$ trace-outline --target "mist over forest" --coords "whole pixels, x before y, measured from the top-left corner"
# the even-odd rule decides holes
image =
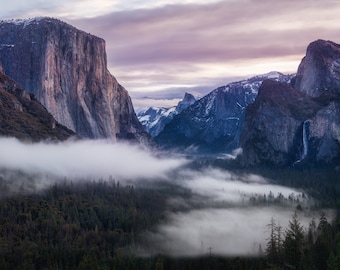
[[[131,186],[138,190],[152,190],[162,193],[164,206],[159,220],[149,228],[145,228],[139,233],[132,252],[137,256],[154,256],[158,254],[177,257],[205,256],[209,251],[218,256],[259,256],[259,249],[265,249],[268,232],[265,227],[273,217],[282,228],[287,226],[294,212],[298,209],[301,225],[307,228],[310,221],[319,217],[323,210],[331,221],[333,214],[332,210],[319,208],[319,201],[309,195],[304,189],[281,185],[272,179],[254,173],[229,170],[211,164],[195,168],[192,159],[168,155],[155,151],[144,149],[139,146],[105,141],[70,141],[58,143],[27,143],[12,139],[0,139],[0,177],[2,189],[0,196],[5,199],[20,195],[43,194],[56,185],[83,185],[89,182],[93,185],[107,183],[111,185]]]

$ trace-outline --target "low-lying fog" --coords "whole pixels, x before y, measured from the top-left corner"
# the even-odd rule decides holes
[[[260,244],[265,250],[265,240],[268,236],[266,226],[273,217],[284,229],[288,223],[298,203],[304,208],[308,208],[308,200],[300,191],[270,183],[270,181],[259,176],[246,174],[240,175],[214,168],[206,168],[195,171],[186,166],[190,161],[181,158],[161,156],[136,146],[105,141],[73,141],[54,144],[50,143],[38,143],[34,144],[22,143],[15,139],[0,139],[0,180],[9,179],[13,185],[22,185],[17,174],[13,176],[14,170],[22,175],[32,175],[30,179],[33,191],[46,187],[57,181],[68,179],[75,181],[113,178],[122,183],[134,183],[138,186],[141,181],[148,181],[148,185],[151,189],[153,181],[166,181],[186,190],[193,194],[190,198],[180,197],[171,198],[168,202],[170,209],[177,210],[167,212],[165,220],[151,231],[147,232],[143,235],[143,243],[138,245],[137,252],[141,255],[160,253],[172,256],[186,256],[207,255],[209,251],[217,255],[257,255]],[[307,228],[313,214],[300,212],[299,217],[302,224]],[[275,200],[280,200],[280,206],[275,205]]]

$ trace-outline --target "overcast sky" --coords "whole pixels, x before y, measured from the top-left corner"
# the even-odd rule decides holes
[[[129,92],[132,97],[141,97],[146,96],[167,98],[167,94],[173,98],[183,96],[185,90],[206,93],[221,85],[257,74],[266,73],[273,70],[289,73],[295,73],[308,44],[317,39],[325,39],[340,43],[340,28],[339,24],[340,0],[226,0],[222,1],[204,0],[87,0],[12,0],[1,3],[0,15],[2,19],[23,18],[38,16],[52,16],[63,20],[85,31],[106,39],[109,70]]]

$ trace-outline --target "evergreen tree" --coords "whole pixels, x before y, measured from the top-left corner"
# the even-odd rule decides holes
[[[283,245],[284,251],[284,258],[285,264],[288,269],[302,269],[301,263],[303,256],[303,249],[304,239],[303,228],[298,219],[297,213],[295,212],[292,219],[289,223]]]
[[[317,230],[317,232],[318,236],[314,245],[314,252],[315,262],[317,269],[327,269],[327,261],[331,254],[331,249],[333,242],[333,236],[331,226],[328,222],[324,212],[323,214],[322,212]]]
[[[275,218],[271,218],[271,220],[269,224],[267,224],[267,227],[269,231],[269,237],[267,238],[266,255],[268,261],[271,266],[277,266],[281,265],[282,259],[282,228],[281,226],[276,224]]]

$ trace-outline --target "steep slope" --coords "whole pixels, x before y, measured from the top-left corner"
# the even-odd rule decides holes
[[[291,76],[282,74],[277,72],[270,73],[230,84],[226,86],[219,87],[189,107],[173,119],[155,139],[157,143],[166,148],[176,148],[207,152],[230,152],[239,147],[239,137],[243,127],[245,112],[246,107],[254,101],[262,81],[268,78],[281,81],[289,81]]]
[[[296,78],[292,80],[292,85],[300,89],[296,89],[286,84],[269,81],[264,82],[254,103],[247,108],[246,118],[240,144],[243,149],[242,161],[247,165],[264,164],[269,164],[281,166],[307,164],[339,164],[340,160],[340,86],[340,73],[335,72],[336,66],[340,52],[340,46],[334,43],[319,40],[308,46],[306,56],[302,61]]]
[[[296,165],[302,162],[315,162],[319,163],[328,162],[333,160],[339,158],[340,112],[340,97],[328,94],[318,98],[308,96],[304,93],[292,88],[287,84],[267,80],[263,82],[258,95],[254,103],[247,108],[245,123],[240,143],[243,150],[243,162],[248,165],[254,165],[260,163],[264,164],[284,166],[285,165]]]
[[[0,136],[14,137],[31,141],[50,140],[64,140],[72,136],[75,136],[75,133],[63,126],[59,124],[40,102],[37,101],[33,94],[28,93],[22,89],[12,80],[2,73],[0,71]]]
[[[139,120],[144,127],[147,132],[153,137],[155,137],[164,129],[165,125],[169,123],[176,115],[180,113],[196,101],[195,97],[191,94],[185,93],[183,100],[179,102],[176,106],[168,108],[160,107],[150,107],[142,109],[137,112],[137,116]]]
[[[128,93],[108,71],[104,40],[79,30],[59,20],[48,18],[36,18],[30,20],[4,21],[0,22],[0,58],[5,73],[11,77],[29,92],[34,93],[37,98],[51,113],[59,122],[86,138],[109,138],[114,140],[118,138],[147,140],[148,136],[144,131],[136,116]]]

